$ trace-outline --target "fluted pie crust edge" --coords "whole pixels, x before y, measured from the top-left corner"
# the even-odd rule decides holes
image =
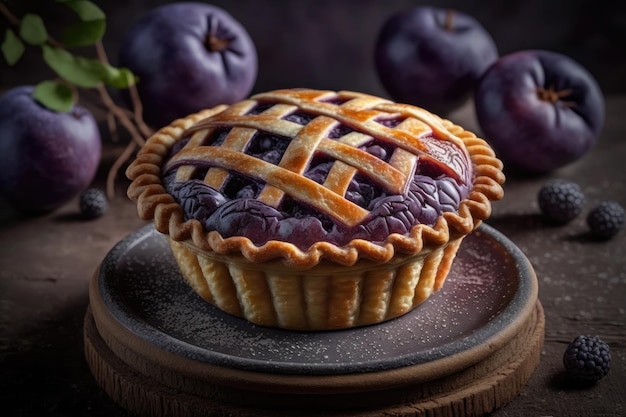
[[[380,323],[404,315],[424,302],[443,285],[463,238],[463,236],[437,249],[381,264],[363,260],[351,267],[321,263],[310,269],[300,271],[286,267],[280,263],[267,263],[262,266],[231,257],[222,257],[199,253],[183,243],[168,239],[184,279],[200,297],[221,310],[259,325],[295,330],[335,330]]]
[[[130,199],[136,201],[139,216],[145,220],[153,220],[156,230],[179,242],[187,242],[201,252],[212,252],[223,255],[240,254],[250,262],[257,263],[279,260],[286,266],[305,269],[313,267],[323,260],[346,266],[354,265],[360,258],[380,263],[388,262],[397,255],[413,255],[442,246],[451,241],[470,233],[491,214],[491,201],[502,199],[504,178],[502,164],[486,141],[447,120],[432,115],[429,121],[440,123],[437,129],[443,128],[463,142],[474,167],[474,180],[468,198],[462,200],[456,213],[450,212],[443,213],[433,227],[420,224],[413,227],[409,235],[390,234],[381,245],[362,239],[355,239],[340,247],[328,242],[321,241],[314,244],[307,250],[302,250],[291,243],[273,240],[259,247],[244,236],[222,237],[217,231],[205,232],[200,222],[194,219],[186,220],[182,208],[165,189],[161,177],[161,171],[170,149],[181,138],[184,132],[199,121],[224,110],[226,105],[208,109],[175,121],[155,133],[138,153],[136,158],[125,171],[131,182],[127,193]]]

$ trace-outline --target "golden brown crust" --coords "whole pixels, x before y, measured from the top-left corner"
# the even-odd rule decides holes
[[[501,163],[486,142],[452,123],[413,106],[398,104],[380,98],[352,92],[323,92],[312,90],[284,90],[259,95],[230,107],[220,106],[176,121],[156,133],[139,152],[136,159],[127,170],[127,177],[132,180],[127,196],[137,201],[138,213],[142,219],[153,219],[156,229],[176,241],[190,243],[201,251],[223,254],[241,254],[248,260],[255,263],[277,260],[290,267],[310,268],[324,260],[341,265],[354,265],[360,258],[380,263],[388,262],[396,256],[408,256],[443,245],[471,232],[491,214],[491,202],[502,198],[504,177]],[[171,146],[186,133],[207,129],[229,118],[212,119],[208,116],[230,112],[236,114],[256,104],[255,100],[273,98],[277,93],[284,102],[277,111],[293,111],[292,105],[305,109],[313,105],[318,113],[338,107],[309,102],[311,96],[319,100],[321,94],[333,98],[352,99],[350,108],[344,109],[340,115],[332,114],[335,119],[347,123],[355,123],[348,118],[361,119],[359,130],[374,135],[389,135],[389,129],[382,125],[365,120],[363,114],[372,111],[401,115],[409,120],[394,136],[394,140],[402,140],[402,146],[418,152],[423,144],[415,139],[416,132],[424,132],[424,124],[440,137],[450,141],[466,150],[474,167],[474,179],[470,195],[461,202],[457,213],[444,213],[434,226],[415,225],[409,235],[391,234],[382,244],[356,239],[341,247],[325,242],[317,242],[307,250],[302,250],[290,243],[272,240],[258,247],[247,238],[239,236],[224,238],[216,231],[206,233],[198,220],[185,220],[183,210],[165,190],[160,176]],[[342,213],[347,215],[347,222],[354,221],[364,214],[361,208],[344,207]],[[294,179],[266,172],[262,163],[258,165],[259,174],[276,182]],[[331,205],[344,203],[330,200],[331,207],[321,207],[328,213],[336,209]],[[268,199],[276,198],[276,193],[270,190],[267,195]],[[328,129],[328,126],[313,126],[311,130]],[[400,173],[404,168],[401,160],[397,166]],[[261,118],[249,124],[268,122]],[[338,181],[330,186],[341,188],[342,184]],[[391,169],[387,175],[397,175]],[[292,126],[282,126],[288,130]]]
[[[181,268],[182,275],[188,283],[204,300],[233,315],[239,316],[259,325],[296,330],[320,330],[341,329],[378,323],[404,315],[425,301],[440,288],[448,273],[457,250],[463,238],[459,238],[440,248],[385,264],[376,264],[362,259],[351,267],[322,263],[304,271],[297,271],[279,262],[256,264],[236,256],[230,257],[198,252],[188,245],[169,239],[173,254]]]

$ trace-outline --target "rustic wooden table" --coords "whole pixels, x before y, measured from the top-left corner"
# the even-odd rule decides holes
[[[586,211],[603,199],[614,199],[626,207],[626,97],[608,97],[606,124],[598,145],[583,159],[547,177],[525,178],[510,176],[505,186],[506,197],[494,206],[494,214],[487,223],[501,231],[520,247],[534,266],[539,282],[539,297],[545,310],[546,324],[545,342],[540,363],[526,387],[512,402],[493,413],[493,417],[530,416],[539,417],[626,416],[626,241],[626,230],[608,242],[598,242],[588,238],[584,215],[567,225],[559,227],[549,226],[540,217],[536,200],[537,191],[548,178],[557,177],[572,179],[580,184],[587,196]],[[125,198],[126,180],[118,179],[118,194],[105,216],[88,222],[79,217],[76,199],[53,213],[39,217],[26,217],[0,204],[0,408],[4,416],[126,416],[130,414],[110,400],[94,381],[84,359],[82,332],[83,319],[88,302],[87,288],[92,273],[109,250],[121,239],[146,223],[137,218],[134,204]],[[568,343],[579,334],[596,334],[609,344],[612,352],[612,367],[607,377],[593,387],[581,388],[569,383],[563,372],[562,355]],[[469,106],[450,117],[470,130],[477,128]],[[118,148],[112,147],[102,159],[105,168],[115,156]]]

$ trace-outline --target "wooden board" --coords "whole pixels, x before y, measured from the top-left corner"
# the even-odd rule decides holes
[[[140,416],[165,417],[203,417],[226,416],[248,417],[269,416],[387,417],[391,416],[404,417],[466,417],[481,416],[503,406],[520,393],[539,362],[545,323],[541,304],[537,302],[535,310],[518,334],[500,349],[482,361],[460,372],[423,383],[404,385],[402,375],[396,375],[396,385],[389,390],[382,389],[370,391],[362,387],[362,391],[332,394],[270,393],[251,390],[242,382],[239,388],[216,385],[204,385],[205,396],[190,393],[195,382],[192,375],[172,375],[158,365],[145,363],[145,359],[130,353],[124,359],[132,362],[132,367],[113,352],[98,333],[91,310],[87,312],[85,319],[85,350],[87,361],[97,381],[113,400]],[[263,375],[275,383],[289,383],[289,376]],[[359,376],[364,379],[394,379],[394,375],[373,375]],[[138,372],[135,368],[144,368],[152,366],[151,377]],[[419,374],[421,364],[401,372]],[[243,375],[233,371],[233,380],[240,381]],[[227,378],[230,371],[222,369],[223,376]],[[330,380],[329,384],[339,382]]]

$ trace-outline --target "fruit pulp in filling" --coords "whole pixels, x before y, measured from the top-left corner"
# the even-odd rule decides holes
[[[166,189],[182,207],[187,219],[197,219],[207,231],[218,231],[222,237],[245,236],[258,246],[272,240],[290,242],[304,251],[316,242],[325,241],[339,246],[344,245],[354,239],[363,239],[374,242],[382,242],[392,233],[407,235],[415,224],[433,225],[443,212],[456,212],[461,201],[468,196],[472,173],[470,167],[465,165],[460,171],[463,178],[454,178],[442,169],[442,165],[427,158],[420,158],[405,194],[390,194],[364,175],[358,173],[351,179],[345,195],[346,199],[367,210],[369,214],[358,225],[348,226],[285,194],[278,207],[272,207],[256,199],[265,184],[255,179],[231,172],[221,189],[214,189],[202,180],[211,165],[210,161],[198,165],[193,179],[176,182],[176,167],[190,162],[186,161],[167,166],[163,173],[163,180]],[[257,132],[246,148],[245,153],[273,164],[278,164],[291,139],[263,132]],[[303,175],[320,184],[324,182],[334,162],[325,155],[314,155]],[[387,162],[395,149],[392,145],[373,139],[359,149]],[[215,130],[206,138],[204,146],[220,146],[229,132],[228,128]],[[467,160],[455,145],[442,147],[447,154],[456,152],[460,155],[448,155],[448,159],[468,165]],[[329,133],[328,138],[337,139],[353,131],[350,127],[340,124]],[[284,118],[303,125],[312,119],[309,115],[297,113]],[[190,137],[186,137],[177,142],[170,151],[170,158],[183,148]],[[378,122],[390,127],[399,122],[393,119]],[[419,139],[436,140],[431,135]]]

